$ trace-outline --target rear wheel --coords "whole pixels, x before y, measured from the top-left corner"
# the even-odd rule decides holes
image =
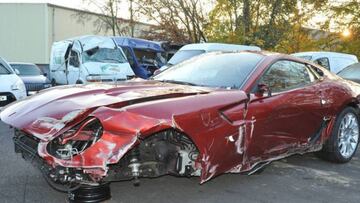
[[[347,107],[339,114],[334,125],[333,130],[330,137],[326,142],[323,147],[323,149],[317,154],[322,158],[331,161],[339,163],[345,163],[351,160],[355,153],[358,146],[359,140],[359,118],[356,110],[352,107]]]

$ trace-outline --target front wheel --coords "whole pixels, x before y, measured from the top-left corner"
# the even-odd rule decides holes
[[[359,118],[356,110],[352,107],[347,107],[337,117],[330,137],[325,143],[322,150],[317,154],[322,158],[331,161],[339,163],[345,163],[351,160],[355,153],[358,146],[359,140]]]

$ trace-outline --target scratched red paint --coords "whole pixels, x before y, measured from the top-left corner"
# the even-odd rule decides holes
[[[279,159],[297,153],[302,153],[319,150],[330,134],[336,116],[346,105],[358,105],[359,87],[330,74],[326,70],[322,69],[325,74],[322,79],[308,87],[297,89],[280,94],[275,94],[270,97],[256,95],[252,91],[259,78],[266,68],[275,61],[282,59],[287,59],[304,62],[300,59],[296,59],[285,55],[264,53],[265,58],[259,65],[241,90],[231,90],[168,84],[155,81],[132,81],[115,85],[100,84],[84,86],[69,86],[57,87],[44,91],[39,94],[9,106],[1,112],[1,120],[10,125],[40,139],[38,150],[39,155],[54,167],[58,165],[66,167],[81,168],[87,173],[100,179],[106,176],[109,164],[117,163],[127,151],[136,146],[139,142],[155,133],[165,129],[174,128],[189,136],[201,153],[197,160],[197,167],[201,167],[201,182],[205,182],[211,178],[226,172],[242,172],[251,170],[257,163]],[[46,147],[50,141],[72,128],[89,116],[99,119],[104,129],[103,134],[97,142],[82,153],[75,156],[70,160],[62,160],[49,154]],[[309,145],[309,137],[315,133],[319,128],[324,117],[332,119],[322,133],[320,141],[313,145]],[[328,102],[324,105],[319,102],[325,98]]]

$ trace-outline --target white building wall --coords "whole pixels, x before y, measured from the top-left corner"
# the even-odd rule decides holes
[[[47,29],[45,24],[46,14],[46,4],[8,4],[0,4],[0,56],[9,61],[26,62],[43,63],[48,61],[46,54],[48,48],[46,43]]]
[[[53,42],[83,35],[112,35],[111,31],[102,30],[99,32],[94,24],[97,14],[91,14],[86,19],[81,22],[78,21],[77,10],[44,3],[0,3],[0,56],[4,58],[8,61],[27,62],[42,64],[49,64],[50,53]],[[135,37],[141,36],[142,30],[150,30],[150,25],[140,23],[136,23],[135,28]],[[125,26],[129,23],[124,21],[123,25]]]

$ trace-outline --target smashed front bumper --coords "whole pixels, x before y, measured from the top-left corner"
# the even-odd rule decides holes
[[[89,177],[80,170],[72,169],[65,168],[60,166],[54,167],[50,166],[45,160],[38,155],[38,147],[40,140],[35,137],[15,129],[13,140],[14,142],[15,152],[20,154],[25,160],[30,162],[34,166],[39,169],[48,183],[53,187],[58,190],[63,191],[68,191],[75,187],[81,184],[92,183],[89,181]]]

